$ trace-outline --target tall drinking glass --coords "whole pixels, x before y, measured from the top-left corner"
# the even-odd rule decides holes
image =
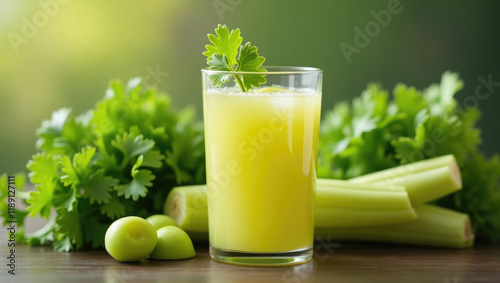
[[[310,261],[312,256],[318,137],[319,131],[322,79],[322,69],[299,67],[266,67],[267,72],[228,72],[202,69],[208,196],[210,255],[215,260],[228,263],[247,265],[287,265]],[[267,82],[259,87],[243,93],[235,82],[235,77],[264,75]],[[214,75],[232,75],[231,81],[220,87],[214,87],[209,77]]]

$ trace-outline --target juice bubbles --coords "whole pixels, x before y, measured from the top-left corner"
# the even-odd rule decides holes
[[[275,253],[295,251],[311,248],[313,243],[314,207],[318,138],[320,114],[321,93],[311,89],[302,89],[291,91],[273,88],[265,88],[249,93],[239,93],[233,88],[208,89],[204,94],[204,113],[207,171],[210,243],[212,248],[226,251],[252,253]]]

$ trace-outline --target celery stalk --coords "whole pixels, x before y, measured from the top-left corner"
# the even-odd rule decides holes
[[[340,180],[317,180],[316,207],[341,207],[365,209],[365,208],[374,209],[411,209],[411,204],[406,191],[404,187],[400,186],[387,186],[372,184],[358,184]]]
[[[414,210],[418,216],[416,220],[404,223],[359,227],[337,227],[346,222],[355,225],[363,225],[369,222],[373,225],[382,218],[390,216],[395,221],[397,214],[403,214],[406,209],[411,207],[407,199],[403,202],[400,195],[402,191],[401,187],[397,186],[384,187],[379,185],[372,185],[368,186],[342,181],[327,180],[326,184],[322,181],[318,181],[316,200],[315,235],[317,240],[321,240],[327,237],[338,240],[358,240],[391,242],[450,247],[468,247],[473,245],[474,236],[471,229],[468,215],[431,205],[418,205]],[[208,220],[206,190],[206,184],[197,186],[187,186],[174,188],[169,194],[165,207],[165,213],[170,216],[196,241],[208,241]],[[363,195],[377,191],[386,194],[389,190],[395,194],[390,197],[401,198],[397,201],[386,201],[381,197],[373,200],[371,204],[363,209],[355,206],[368,200]],[[339,194],[339,187],[361,192],[357,195]],[[387,210],[389,215],[384,215],[384,205],[393,210]],[[336,195],[345,199],[345,203],[336,200]],[[330,202],[332,201],[343,208],[337,208]],[[409,216],[404,215],[400,218]]]
[[[344,181],[329,180],[327,185],[318,185],[316,194],[315,221],[319,227],[344,227],[388,224],[415,220],[417,217],[412,207],[405,189],[400,186],[384,186],[369,184],[357,184]],[[170,192],[165,205],[165,213],[174,219],[181,229],[191,232],[208,231],[208,224],[206,190],[206,184],[197,186],[177,187]]]
[[[191,186],[174,187],[169,194],[165,203],[164,209],[164,213],[172,218],[178,225],[182,229],[188,233],[192,240],[197,241],[203,241],[208,239],[208,219],[207,196],[207,192],[206,185],[195,185]]]
[[[458,248],[469,247],[473,245],[474,237],[472,232],[468,215],[458,212],[436,206],[424,204],[425,205],[419,205],[414,208],[419,218],[412,222],[378,226],[366,227],[334,228],[327,228],[315,227],[315,236],[317,240],[324,240],[325,237],[335,240],[351,240],[374,241],[402,243],[447,247],[454,247]]]
[[[400,185],[405,187],[412,203],[415,204],[428,202],[449,194],[460,189],[462,185],[460,173],[454,155],[447,155],[441,157],[433,158],[384,170],[358,177],[348,180],[357,183],[370,183],[384,185]]]
[[[315,207],[315,227],[354,227],[378,225],[393,223],[407,222],[417,219],[417,215],[413,209],[407,210],[373,210],[367,209],[363,210],[346,208],[321,208]]]
[[[417,218],[415,212],[412,208],[407,193],[403,187],[399,186],[384,186],[369,184],[358,184],[337,180],[329,180],[326,182],[319,180],[316,193],[315,216],[315,227],[345,227],[368,226],[411,221]]]

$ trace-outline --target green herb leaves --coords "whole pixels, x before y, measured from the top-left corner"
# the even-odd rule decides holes
[[[228,27],[219,24],[215,31],[217,35],[209,34],[208,38],[213,45],[206,45],[207,50],[203,54],[208,57],[207,62],[211,70],[229,72],[265,72],[266,70],[261,67],[266,58],[259,56],[257,47],[253,46],[248,42],[243,46],[241,46],[242,40],[239,29],[229,31]],[[231,76],[233,76],[243,92],[249,91],[254,87],[258,87],[266,82],[265,75],[256,74],[214,74],[209,77],[213,86],[218,87],[230,80]]]
[[[131,177],[133,178],[131,182],[126,184],[117,186],[116,189],[119,196],[125,195],[125,198],[132,198],[135,202],[140,197],[146,196],[147,192],[147,187],[152,186],[152,181],[155,177],[150,170],[141,170],[137,169],[142,165],[143,158],[142,154],[137,160],[131,170]]]
[[[237,60],[238,64],[237,71],[254,72],[264,72],[267,70],[260,68],[266,59],[257,53],[257,47],[251,45],[248,41],[240,50],[240,55]],[[265,75],[244,74],[242,79],[245,89],[249,90],[253,87],[258,87],[266,82]]]
[[[105,176],[105,173],[103,169],[99,169],[89,177],[87,184],[83,187],[84,191],[84,195],[83,196],[89,199],[89,203],[92,204],[96,202],[99,204],[108,203],[111,197],[110,191],[118,184],[118,180],[110,176]]]
[[[464,184],[461,190],[436,202],[440,205],[466,213],[471,217],[473,226],[492,239],[500,238],[500,202],[500,163],[497,156],[489,160],[477,149],[480,142],[480,130],[475,126],[481,112],[475,108],[459,109],[453,95],[464,86],[456,73],[447,72],[442,75],[441,84],[434,84],[422,91],[399,83],[393,90],[393,100],[389,101],[388,92],[376,84],[370,84],[360,97],[354,98],[351,107],[345,102],[337,104],[332,111],[328,112],[321,126],[319,164],[318,173],[319,177],[330,177],[346,179],[396,166],[446,154],[454,154],[461,169]]]
[[[224,55],[228,60],[229,65],[233,65],[237,63],[235,61],[238,51],[243,39],[240,35],[241,34],[239,29],[229,31],[226,25],[222,26],[219,24],[215,31],[217,35],[209,34],[208,38],[213,45],[206,45],[207,50],[203,54],[208,57],[210,57],[214,54]]]
[[[111,144],[122,152],[126,160],[141,154],[144,154],[150,150],[154,145],[154,141],[146,139],[141,135],[135,136],[131,133],[124,133],[122,136],[118,135],[115,140],[112,141]]]
[[[71,110],[66,108],[56,111],[49,121],[45,121],[37,132],[39,136],[37,144],[41,150],[28,164],[29,176],[37,189],[29,194],[27,211],[33,216],[38,215],[49,219],[52,211],[56,213],[47,226],[35,233],[26,235],[29,244],[43,244],[51,242],[55,249],[62,251],[102,247],[106,228],[117,218],[129,215],[146,216],[163,212],[163,203],[170,189],[177,185],[203,183],[205,170],[203,132],[199,124],[193,122],[194,114],[191,108],[179,112],[172,110],[169,97],[152,89],[143,89],[141,79],[137,78],[129,81],[126,87],[117,81],[111,83],[104,99],[93,109],[80,116],[74,116]]]
[[[30,197],[26,202],[31,205],[27,209],[28,212],[30,212],[30,216],[32,217],[38,214],[42,217],[47,218],[50,216],[50,211],[53,204],[52,203],[53,196],[56,186],[56,182],[46,182],[41,185],[36,185],[36,191],[30,192]]]

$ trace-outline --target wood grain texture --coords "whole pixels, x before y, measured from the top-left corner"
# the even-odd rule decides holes
[[[165,261],[147,260],[137,263],[121,263],[115,260],[104,251],[84,251],[68,253],[55,252],[49,247],[32,247],[20,245],[16,247],[16,276],[7,274],[6,262],[7,250],[6,243],[2,240],[0,249],[2,258],[0,282],[176,282],[277,282],[290,283],[313,282],[434,282],[451,283],[474,282],[500,282],[500,245],[479,245],[470,249],[445,249],[371,244],[335,243],[317,244],[314,261],[303,265],[283,267],[247,267],[228,265],[212,261],[209,256],[207,246],[196,246],[197,256],[192,259],[180,261]]]

